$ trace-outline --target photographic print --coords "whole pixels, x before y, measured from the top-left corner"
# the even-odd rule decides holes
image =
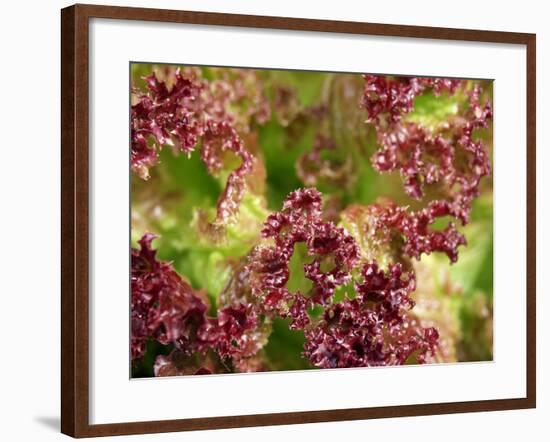
[[[77,4],[61,10],[61,432],[76,437],[122,435],[525,409],[536,407],[536,34],[407,25]],[[196,42],[181,52],[181,42]]]
[[[130,331],[129,351],[133,378],[318,369],[332,369],[484,361],[493,360],[493,181],[492,80],[404,76],[363,73],[343,73],[130,63],[131,264]]]

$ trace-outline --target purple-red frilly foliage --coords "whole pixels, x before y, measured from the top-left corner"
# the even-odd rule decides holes
[[[470,96],[466,112],[449,119],[441,129],[435,132],[414,122],[404,122],[403,117],[413,109],[413,102],[416,97],[430,88],[437,96],[444,91],[452,95],[465,84],[462,80],[406,77],[394,79],[378,76],[364,75],[365,85],[362,106],[368,113],[368,121],[375,126],[380,148],[372,158],[373,167],[380,172],[400,171],[406,193],[411,197],[420,200],[424,195],[424,188],[428,185],[440,184],[447,194],[447,198],[437,202],[438,210],[459,220],[464,224],[468,224],[472,200],[479,195],[478,189],[481,178],[490,174],[491,169],[489,155],[483,141],[474,139],[474,130],[487,127],[492,117],[492,107],[490,102],[481,103],[481,88],[477,83],[472,90],[465,92]]]
[[[415,277],[411,271],[404,275],[401,263],[391,264],[387,271],[381,270],[375,262],[362,262],[356,241],[346,230],[329,221],[323,221],[321,217],[321,195],[314,187],[293,191],[284,203],[283,210],[269,216],[262,231],[263,238],[273,238],[274,245],[261,245],[255,248],[249,258],[249,265],[252,275],[250,282],[254,294],[262,299],[262,306],[264,314],[291,318],[290,328],[303,329],[306,339],[304,354],[315,366],[326,368],[359,367],[364,366],[404,364],[414,352],[418,361],[423,362],[429,352],[435,351],[439,334],[433,328],[410,330],[406,314],[415,304],[410,295],[415,289]],[[297,243],[304,243],[312,261],[303,265],[304,276],[312,282],[312,288],[308,294],[290,292],[286,287],[289,277],[289,263]],[[355,297],[337,302],[333,301],[336,290],[351,283],[355,290]],[[316,305],[324,310],[319,318],[309,313]]]
[[[262,344],[262,333],[258,318],[258,314],[251,304],[241,303],[234,303],[218,310],[216,318],[207,315],[208,307],[205,294],[195,291],[173,268],[171,264],[157,260],[156,253],[150,246],[156,235],[147,234],[139,241],[140,249],[133,249],[131,259],[131,322],[132,326],[131,353],[133,361],[143,356],[147,339],[153,339],[164,345],[174,345],[173,357],[178,357],[186,369],[193,367],[195,373],[204,374],[212,372],[212,367],[203,365],[201,360],[195,367],[183,358],[190,358],[196,354],[206,354],[210,349],[222,358],[235,358],[236,361],[256,354]],[[160,356],[155,365],[156,375],[168,364],[168,358]]]
[[[250,96],[242,70],[235,72],[235,78],[218,80],[210,82],[189,71],[186,77],[179,68],[172,77],[165,81],[159,80],[155,74],[145,77],[147,92],[134,91],[134,103],[131,108],[131,168],[141,178],[145,180],[149,178],[149,169],[157,164],[160,150],[165,146],[170,146],[174,152],[190,155],[199,147],[201,158],[211,174],[217,174],[223,167],[224,152],[231,152],[240,159],[240,165],[228,175],[225,188],[218,199],[216,219],[212,222],[218,226],[231,221],[237,211],[246,190],[246,177],[254,170],[255,158],[245,147],[243,140],[237,129],[247,132],[250,119],[262,123],[270,118],[270,110],[264,97],[258,94]],[[247,121],[239,121],[236,115],[227,110],[229,104],[238,104],[245,101]],[[172,83],[169,88],[168,80]]]
[[[453,263],[458,259],[458,247],[465,244],[465,239],[452,221],[442,230],[432,228],[437,219],[447,216],[468,224],[472,201],[478,196],[480,179],[490,173],[489,155],[482,141],[474,138],[474,129],[486,127],[492,116],[490,102],[480,103],[481,91],[478,85],[468,92],[469,100],[466,111],[449,120],[442,130],[435,131],[403,119],[413,108],[414,98],[425,91],[452,94],[464,86],[460,80],[417,78],[391,78],[366,75],[361,106],[366,110],[369,122],[376,130],[379,148],[372,158],[373,167],[380,172],[398,171],[402,176],[405,192],[414,199],[423,199],[426,186],[437,185],[446,190],[443,197],[429,201],[424,208],[415,211],[387,202],[348,212],[351,217],[363,216],[363,235],[380,250],[387,249],[392,260],[382,269],[374,259],[364,259],[357,237],[322,216],[322,195],[314,188],[298,189],[288,195],[281,210],[268,216],[261,232],[262,242],[252,249],[237,273],[240,288],[210,317],[206,295],[192,288],[169,264],[158,260],[151,245],[154,235],[146,234],[140,241],[140,250],[132,249],[132,359],[139,359],[144,353],[147,340],[173,345],[174,351],[168,356],[158,356],[154,374],[161,375],[264,370],[260,353],[268,338],[270,321],[277,317],[289,319],[291,329],[303,330],[305,338],[303,355],[314,366],[325,368],[357,367],[427,362],[437,349],[439,336],[435,327],[423,328],[409,318],[416,282],[411,260],[433,252],[444,252]],[[245,188],[244,176],[250,171],[255,158],[245,147],[231,116],[224,111],[224,104],[230,94],[213,94],[205,82],[184,78],[179,70],[171,89],[153,75],[147,78],[148,89],[132,108],[132,169],[145,179],[148,168],[156,164],[160,148],[166,144],[186,154],[201,146],[201,157],[211,172],[221,169],[221,153],[230,150],[242,159],[241,165],[229,175],[226,188],[218,203],[218,222],[224,222],[236,213]],[[303,263],[303,275],[310,283],[310,289],[304,293],[289,290],[290,263],[298,244],[305,246],[308,262]]]

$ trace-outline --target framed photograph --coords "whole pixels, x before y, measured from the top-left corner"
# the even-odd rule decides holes
[[[61,432],[76,437],[84,437],[530,408],[536,405],[535,302],[535,35],[531,34],[101,6],[77,5],[62,9],[62,374]]]

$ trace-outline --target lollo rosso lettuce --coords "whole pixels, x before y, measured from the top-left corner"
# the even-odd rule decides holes
[[[135,242],[131,252],[131,355],[134,367],[152,358],[152,375],[159,376],[265,371],[282,368],[273,361],[273,343],[291,338],[299,344],[298,367],[339,368],[451,362],[475,353],[472,333],[461,330],[465,318],[483,328],[480,306],[491,312],[483,291],[489,288],[480,278],[463,290],[461,282],[468,267],[449,272],[449,264],[457,263],[471,238],[462,226],[480,222],[472,216],[478,196],[491,190],[482,179],[491,175],[489,131],[492,115],[490,96],[476,82],[441,78],[325,75],[325,80],[310,83],[306,92],[295,89],[305,74],[272,73],[241,69],[169,67],[144,76],[144,88],[134,87],[131,111],[131,167],[136,176],[132,219]],[[165,168],[174,167],[167,150],[180,161],[191,161],[208,188],[192,190],[194,172],[185,177],[167,175]],[[158,208],[158,220],[143,210],[149,205]]]
[[[186,77],[179,68],[165,81],[159,80],[155,74],[145,77],[147,92],[134,91],[131,112],[131,168],[142,179],[149,179],[149,169],[157,164],[160,150],[166,146],[170,146],[174,152],[189,155],[200,146],[200,155],[209,172],[214,175],[218,174],[222,171],[227,153],[231,153],[239,159],[240,164],[228,174],[225,187],[218,200],[216,216],[209,227],[214,231],[218,231],[236,215],[246,187],[246,178],[255,168],[255,157],[246,149],[237,129],[247,130],[251,119],[263,123],[269,116],[269,110],[262,96],[246,97],[250,87],[245,87],[247,80],[253,83],[252,91],[261,90],[256,84],[256,79],[241,75],[236,78],[226,78],[210,82],[198,77],[196,73],[190,73]],[[249,97],[255,106],[249,106],[246,122],[239,118],[229,109],[230,105],[243,101]],[[171,87],[166,84],[170,81]]]

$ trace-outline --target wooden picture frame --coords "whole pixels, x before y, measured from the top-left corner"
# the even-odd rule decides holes
[[[75,5],[61,10],[61,82],[61,142],[62,146],[61,165],[61,282],[62,292],[61,315],[61,432],[74,437],[84,437],[290,424],[487,411],[534,408],[536,404],[536,277],[536,192],[535,185],[536,107],[536,37],[532,34],[366,23],[167,10],[88,5]],[[89,158],[89,99],[88,22],[91,17],[121,20],[133,20],[306,31],[478,42],[503,43],[525,45],[527,55],[526,71],[527,83],[527,209],[526,213],[527,235],[527,288],[527,341],[526,376],[527,394],[524,398],[363,408],[169,420],[92,425],[88,422],[89,408],[89,273]]]

